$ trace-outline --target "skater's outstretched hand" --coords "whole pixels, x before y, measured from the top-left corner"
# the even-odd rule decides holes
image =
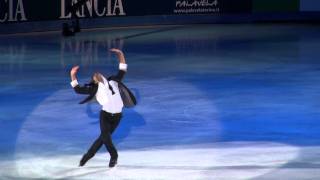
[[[117,54],[119,54],[124,53],[119,49],[115,48],[111,48],[110,51],[116,53]]]
[[[126,64],[125,57],[124,58],[124,54],[120,49],[114,48],[112,48],[108,51],[115,53],[116,53],[117,56],[120,63]]]
[[[72,82],[74,80],[76,80],[76,75],[78,71],[79,67],[78,65],[76,66],[75,66],[71,69],[70,74]]]

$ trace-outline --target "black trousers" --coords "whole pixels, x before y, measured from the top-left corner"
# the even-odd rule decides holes
[[[92,158],[101,147],[104,144],[108,151],[112,159],[113,158],[117,158],[118,154],[116,149],[112,141],[112,133],[114,132],[118,125],[122,117],[122,113],[112,114],[101,110],[100,115],[100,128],[101,132],[100,135],[91,146],[87,153],[88,159]]]

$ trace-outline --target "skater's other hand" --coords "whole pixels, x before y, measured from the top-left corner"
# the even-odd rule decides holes
[[[110,51],[116,53],[117,54],[121,54],[123,52],[119,49],[115,48],[111,48]]]
[[[75,66],[71,69],[70,74],[71,75],[75,75],[77,72],[79,68],[78,64],[77,66]]]
[[[126,60],[125,59],[124,54],[120,49],[114,48],[112,48],[108,51],[115,53],[116,53],[117,57],[118,57],[118,61],[121,63],[126,64]]]

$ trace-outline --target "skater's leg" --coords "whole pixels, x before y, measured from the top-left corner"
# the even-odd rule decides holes
[[[86,165],[85,164],[86,162],[92,158],[101,147],[103,143],[101,137],[101,135],[100,135],[91,146],[87,152],[88,153],[84,154],[80,162],[80,166]]]
[[[111,115],[110,114],[103,111],[101,111],[100,114],[100,122],[101,134],[101,138],[103,142],[103,143],[106,147],[112,159],[113,158],[117,158],[118,156],[117,151],[114,145],[113,144],[111,134],[111,123],[113,119]]]
[[[111,134],[113,134],[113,133],[118,126],[122,117],[122,114],[118,114],[117,116],[116,114],[112,121],[111,126]]]

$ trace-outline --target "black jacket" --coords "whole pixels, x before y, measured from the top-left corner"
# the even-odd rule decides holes
[[[134,96],[131,92],[122,82],[122,80],[126,72],[127,71],[119,70],[117,74],[117,75],[109,77],[107,80],[109,81],[112,80],[117,82],[118,84],[119,90],[123,103],[125,107],[134,107],[132,106],[136,105],[136,100]],[[94,83],[90,82],[92,83],[86,84],[83,86],[78,85],[74,87],[75,92],[79,94],[89,94],[89,96],[87,97],[78,104],[83,104],[88,102],[92,100],[95,96],[97,92],[98,88],[98,85]],[[111,86],[109,84],[109,88],[113,93],[113,90]]]

